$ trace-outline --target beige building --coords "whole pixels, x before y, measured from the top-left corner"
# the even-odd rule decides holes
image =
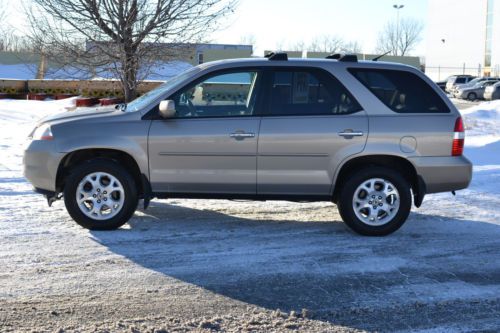
[[[225,59],[238,58],[248,58],[252,56],[253,50],[253,45],[222,44],[189,44],[190,52],[189,59],[180,59],[185,60],[193,65],[201,64],[207,62]]]
[[[469,74],[477,76],[500,76],[500,45],[497,41],[500,37],[500,5],[499,0],[436,0],[429,2],[429,10],[427,26],[426,74],[435,80],[444,80],[448,75],[463,74]]]

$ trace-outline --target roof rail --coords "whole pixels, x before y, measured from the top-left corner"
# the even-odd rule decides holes
[[[329,55],[325,58],[328,59],[330,59],[337,60],[341,58],[342,56],[342,54],[338,53],[333,53]]]
[[[288,56],[286,52],[272,52],[266,55],[265,54],[265,58],[268,58],[268,60],[273,61],[286,61],[288,60]]]
[[[345,54],[335,53],[327,56],[326,59],[330,59],[337,60],[343,62],[357,62],[358,60],[357,55],[353,54]]]
[[[353,54],[347,54],[340,57],[339,61],[344,62],[358,62],[358,60],[357,55]]]

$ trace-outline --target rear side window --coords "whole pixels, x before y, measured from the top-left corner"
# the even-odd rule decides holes
[[[361,110],[362,108],[342,84],[335,78],[329,74],[318,70],[306,69],[299,69],[295,70],[277,70],[270,73],[270,81],[271,79],[269,111],[270,115],[333,115],[350,114]]]
[[[359,68],[352,68],[348,70],[381,101],[393,111],[399,113],[449,113],[449,109],[441,97],[423,80],[418,76],[410,72],[394,70],[366,69]]]
[[[457,78],[455,82],[456,84],[460,84],[464,83],[468,81],[468,79],[463,77],[459,77],[461,78]]]

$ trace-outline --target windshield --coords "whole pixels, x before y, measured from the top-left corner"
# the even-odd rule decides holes
[[[193,67],[168,80],[154,89],[146,93],[138,98],[127,104],[126,112],[132,112],[137,111],[141,109],[162,95],[166,91],[173,87],[180,82],[181,82],[200,70],[200,67]]]
[[[474,85],[476,85],[479,81],[480,83],[481,78],[477,78],[472,80],[468,83],[473,86]]]

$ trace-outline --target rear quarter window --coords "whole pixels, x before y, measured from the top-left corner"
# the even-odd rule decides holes
[[[443,99],[422,79],[417,75],[413,73],[405,71],[395,70],[354,68],[349,68],[349,72],[367,88],[382,102],[393,111],[399,113],[449,113],[450,111]]]

